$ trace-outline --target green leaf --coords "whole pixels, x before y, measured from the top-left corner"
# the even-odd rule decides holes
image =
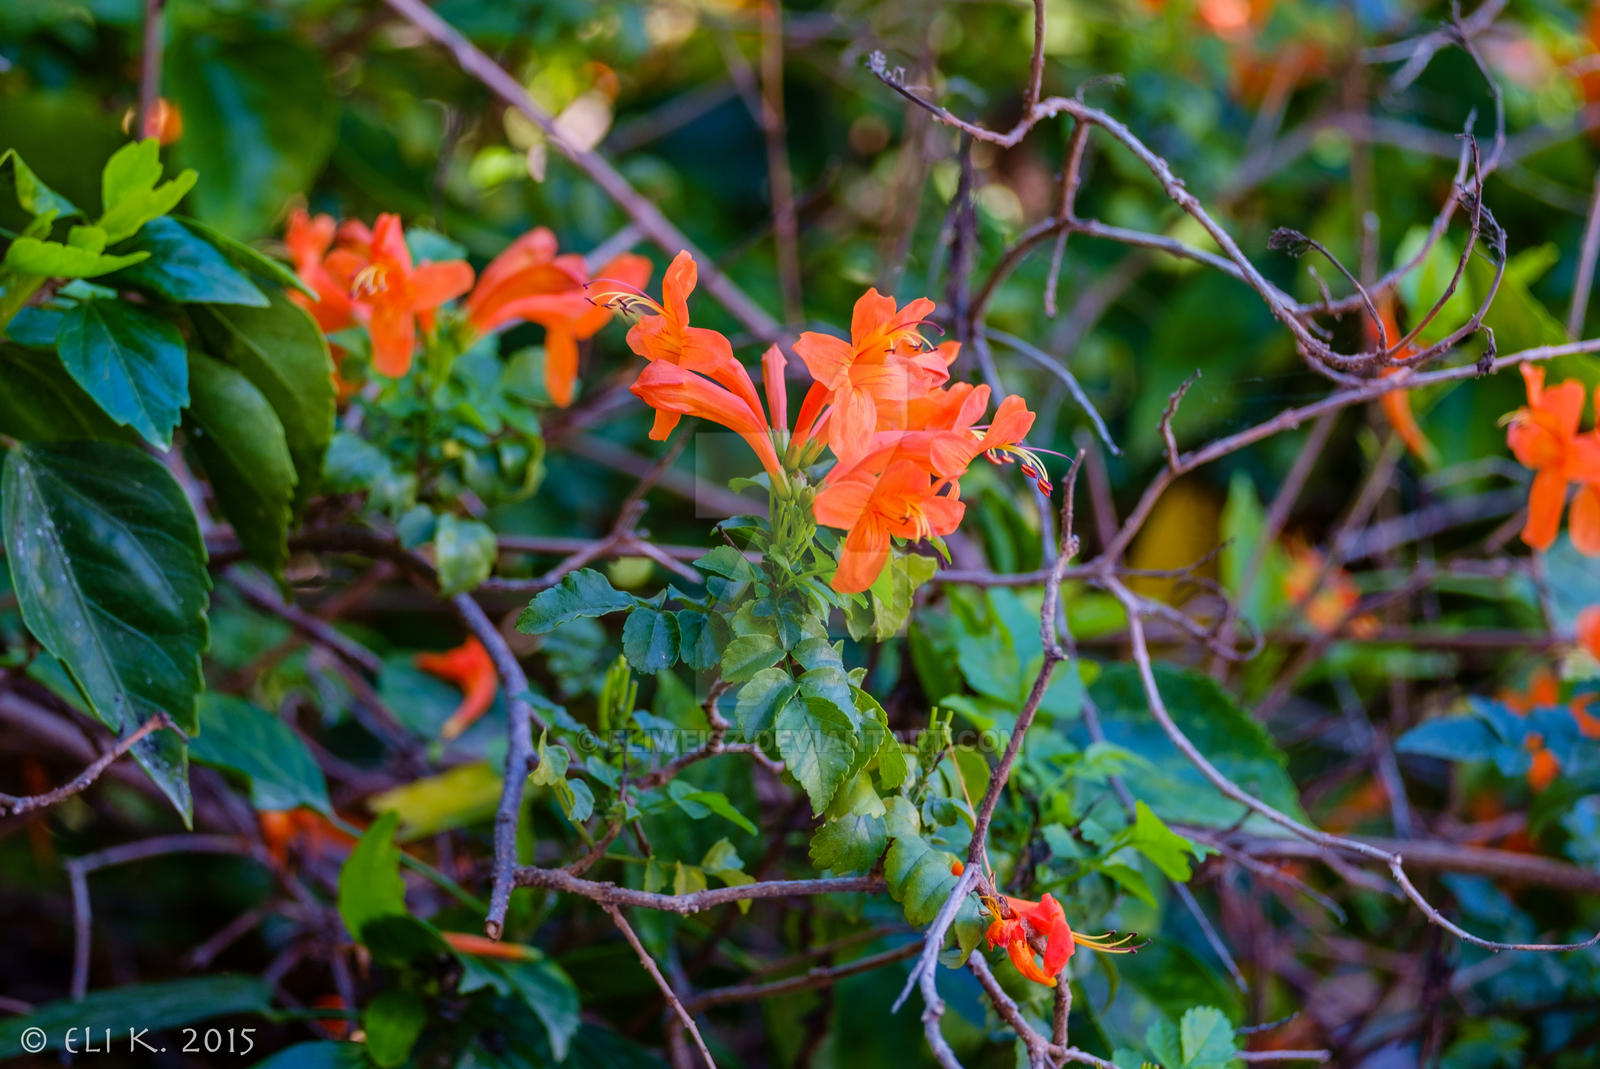
[[[327,1041],[315,1041],[294,1045],[256,1064],[252,1069],[367,1069],[370,1063],[361,1045],[356,1043]]]
[[[622,648],[629,663],[637,672],[654,674],[669,668],[677,659],[678,644],[677,625],[675,615],[644,605],[639,605],[628,615],[622,631]]]
[[[149,1030],[152,1036],[161,1031],[217,1017],[265,1014],[271,1007],[273,996],[271,985],[260,977],[222,974],[213,974],[176,980],[129,984],[89,993],[80,1000],[63,999],[37,1007],[31,1013],[0,1020],[0,1048],[9,1059],[19,1051],[24,1030],[38,1028],[48,1040],[46,1050],[59,1049],[69,1027],[83,1028],[89,1021],[102,1025],[114,1021]]]
[[[528,634],[543,634],[577,618],[595,618],[634,607],[637,601],[633,596],[615,590],[603,574],[593,569],[580,569],[563,577],[559,584],[537,594],[519,617],[516,626],[518,631]]]
[[[193,511],[181,488],[162,464],[135,447],[109,443],[20,444],[8,454],[0,484],[0,511],[8,560],[24,622],[44,646],[66,666],[98,717],[119,736],[126,736],[157,712],[166,711],[187,734],[196,729],[195,700],[203,685],[199,656],[209,640],[205,613],[210,583],[204,566],[205,552]],[[190,812],[185,744],[165,730],[144,738],[132,752],[187,820]]]
[[[559,1062],[565,1058],[580,1024],[580,1003],[575,985],[561,968],[550,960],[522,963],[492,962],[460,954],[464,975],[458,990],[464,994],[487,987],[509,996],[520,998],[533,1012],[545,1028],[554,1060]]]
[[[199,732],[189,743],[193,760],[237,772],[249,778],[252,804],[259,810],[285,810],[304,806],[326,814],[332,811],[323,774],[302,739],[281,718],[239,698],[210,692],[201,697],[199,708]]]
[[[229,361],[264,395],[281,422],[297,476],[294,507],[297,514],[320,483],[323,457],[333,436],[336,397],[333,379],[334,369],[325,338],[311,317],[280,292],[270,292],[265,309],[234,305],[194,305],[189,311],[209,354]]]
[[[1193,1007],[1184,1013],[1179,1026],[1181,1047],[1185,1065],[1198,1067],[1225,1064],[1231,1061],[1237,1052],[1233,1028],[1222,1012],[1214,1007]]]
[[[1196,858],[1204,858],[1205,851],[1169,828],[1142,800],[1136,803],[1136,822],[1115,841],[1120,845],[1132,847],[1144,855],[1169,879],[1179,882],[1187,882],[1192,874],[1189,856],[1192,852]]]
[[[165,214],[175,207],[195,184],[198,175],[192,170],[185,170],[169,181],[162,182],[163,171],[159,156],[159,143],[153,137],[126,145],[111,156],[102,173],[102,213],[98,226],[105,231],[107,244],[116,244],[136,233],[146,223]]]
[[[757,833],[757,828],[745,815],[738,810],[722,792],[695,789],[685,782],[676,779],[669,781],[667,787],[669,796],[678,807],[692,819],[701,820],[714,813],[726,819],[752,835]]]
[[[0,391],[0,432],[25,441],[53,441],[69,439],[133,439],[132,434],[112,422],[94,401],[69,375],[54,352],[31,352],[14,345],[0,344],[0,379],[5,385]]]
[[[920,837],[909,836],[894,839],[885,859],[884,874],[892,898],[901,904],[908,922],[917,927],[924,927],[933,921],[956,885],[957,879],[951,872],[951,856],[943,851],[934,849]],[[970,900],[962,906],[962,911],[976,918],[976,908]]]
[[[938,567],[936,558],[915,553],[902,553],[895,555],[870,588],[874,610],[873,635],[879,642],[884,641],[902,632],[906,625],[917,589],[932,578]]]
[[[164,449],[170,447],[172,431],[189,399],[187,354],[182,334],[171,322],[145,309],[119,300],[83,300],[65,314],[57,335],[59,357],[73,378],[117,424],[129,426],[152,444]]]
[[[184,225],[170,218],[158,218],[151,221],[132,239],[122,246],[122,252],[141,251],[149,253],[149,258],[120,271],[106,284],[138,289],[175,302],[227,304],[266,307],[269,301],[254,284],[209,243],[189,231]]]
[[[284,430],[269,402],[245,376],[231,366],[191,350],[189,355],[190,429],[188,439],[207,475],[221,512],[234,529],[246,554],[275,576],[280,575],[288,556],[287,539],[297,477]]]
[[[11,173],[11,184],[18,203],[29,215],[38,216],[53,213],[63,218],[81,214],[71,202],[49,189],[24,162],[15,150],[8,150],[0,155],[0,174],[9,166]]]
[[[137,264],[147,258],[148,252],[138,252],[121,255],[106,254],[97,249],[84,248],[24,235],[13,241],[7,249],[0,267],[18,274],[68,278],[89,278],[107,274]]]
[[[679,654],[684,664],[696,671],[708,671],[718,665],[721,649],[729,643],[729,628],[724,618],[717,614],[710,614],[692,609],[677,612],[677,626],[680,638],[679,645]]]
[[[362,1023],[365,1030],[367,1051],[373,1062],[382,1069],[395,1069],[407,1060],[428,1019],[427,1007],[416,993],[400,988],[388,988],[381,991],[369,1002],[362,1015]]]
[[[441,592],[447,596],[473,589],[491,574],[498,552],[497,542],[493,530],[478,520],[466,519],[447,513],[439,517],[434,540],[436,564]]]
[[[451,768],[444,772],[403,783],[373,796],[368,803],[374,811],[395,812],[400,819],[399,840],[410,841],[479,822],[493,815],[501,793],[502,776],[487,762],[472,762]]]
[[[1144,758],[1150,764],[1139,772],[1138,794],[1162,820],[1214,827],[1231,826],[1245,816],[1245,807],[1223,796],[1173,744],[1151,716],[1137,668],[1128,664],[1106,665],[1090,689],[1108,741]],[[1287,773],[1285,756],[1263,729],[1208,676],[1159,664],[1155,669],[1156,684],[1175,723],[1210,761],[1244,789],[1291,816],[1303,817],[1295,786]],[[1263,818],[1251,817],[1250,826],[1261,822]]]
[[[854,771],[856,763],[856,728],[854,722],[833,702],[815,696],[788,702],[778,711],[774,725],[777,736],[777,747],[785,762],[786,768],[805,789],[815,813],[821,813],[839,788]]]
[[[184,116],[184,136],[174,149],[177,159],[207,176],[191,199],[194,215],[228,233],[248,237],[265,232],[289,200],[314,186],[335,141],[337,111],[323,57],[296,39],[259,30],[230,40],[194,33],[180,35],[170,44],[165,69],[167,91]]]
[[[721,673],[724,680],[731,683],[742,682],[775,665],[784,655],[785,651],[775,638],[762,634],[743,634],[734,638],[723,651],[721,659]]]
[[[338,886],[338,910],[347,928],[358,941],[363,941],[363,932],[372,922],[389,917],[409,917],[404,900],[404,882],[399,872],[400,852],[393,839],[399,817],[394,812],[385,812],[368,828],[341,869]]]
[[[812,836],[809,853],[812,861],[818,869],[828,869],[843,874],[869,871],[883,853],[887,842],[886,824],[882,816],[867,814],[850,814],[828,822]]]
[[[1177,1027],[1170,1020],[1162,1018],[1148,1027],[1145,1034],[1145,1044],[1159,1060],[1164,1069],[1185,1069],[1185,1064],[1180,1035]]]
[[[307,296],[316,298],[316,291],[306,283],[286,264],[197,220],[183,216],[172,216],[191,232],[202,237],[233,264],[278,283],[286,288],[297,290]]]
[[[779,712],[798,696],[799,687],[785,669],[769,668],[756,674],[739,690],[735,710],[735,717],[744,738],[752,739],[771,728]]]

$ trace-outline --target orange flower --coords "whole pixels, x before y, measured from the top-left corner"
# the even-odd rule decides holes
[[[1027,979],[1051,987],[1056,987],[1058,977],[1079,944],[1110,953],[1128,953],[1139,948],[1125,946],[1134,936],[1112,939],[1108,936],[1088,937],[1074,933],[1067,921],[1062,906],[1047,892],[1039,902],[1005,896],[995,897],[980,893],[980,899],[991,920],[985,935],[990,950],[1005,946],[1014,966]],[[957,861],[950,867],[953,874],[959,876],[964,872],[964,863]]]
[[[855,303],[849,341],[816,332],[803,332],[794,346],[816,382],[803,405],[796,435],[807,436],[822,404],[831,405],[827,427],[828,445],[842,462],[862,452],[880,425],[880,412],[922,397],[949,379],[948,367],[958,352],[954,344],[930,348],[918,329],[935,308],[933,301],[921,297],[898,310],[894,299],[870,289]]]
[[[585,259],[577,254],[557,255],[557,241],[550,229],[539,227],[522,236],[486,267],[463,307],[473,328],[485,333],[511,322],[528,321],[546,328],[545,386],[552,399],[563,407],[571,403],[578,369],[578,342],[592,337],[610,320],[610,309],[590,301],[585,291],[590,281]],[[600,269],[600,278],[634,289],[642,288],[652,270],[646,257],[622,253]]]
[[[612,303],[649,309],[653,314],[644,316],[630,328],[626,340],[631,350],[652,363],[662,361],[704,374],[715,374],[736,361],[728,340],[717,331],[690,325],[686,298],[697,286],[697,264],[687,251],[681,251],[668,266],[663,278],[663,298],[659,304],[648,298],[625,294],[613,295]]]
[[[959,499],[959,485],[953,480],[936,476],[918,456],[902,454],[897,443],[870,452],[854,464],[834,467],[814,501],[814,514],[818,524],[847,530],[832,587],[843,594],[868,590],[888,561],[892,537],[918,540],[950,534],[958,527],[966,506]]]
[[[310,313],[324,333],[332,333],[350,326],[355,322],[347,286],[341,284],[332,277],[324,262],[334,242],[338,227],[332,216],[324,214],[310,216],[304,209],[296,208],[290,215],[284,240],[298,276],[318,295],[314,300],[299,292],[292,292],[290,298]]]
[[[1411,403],[1411,392],[1407,389],[1395,389],[1380,396],[1379,404],[1389,423],[1411,454],[1425,463],[1433,464],[1437,454],[1417,423]],[[1391,346],[1405,336],[1398,326],[1392,294],[1379,301],[1378,308],[1388,340]],[[1409,344],[1392,354],[1391,359],[1397,363],[1415,355],[1417,351],[1414,345]],[[1387,368],[1380,373],[1380,377],[1405,376],[1411,373],[1409,368]],[[1369,344],[1377,345],[1381,336],[1368,320],[1367,332]]]
[[[532,947],[495,940],[483,935],[448,931],[440,933],[447,945],[458,952],[475,956],[513,961],[536,961],[540,956],[540,952]]]
[[[1499,701],[1517,715],[1524,716],[1536,709],[1560,706],[1560,687],[1556,677],[1550,670],[1541,668],[1532,674],[1524,691],[1501,692]],[[1536,791],[1546,790],[1560,773],[1559,761],[1545,744],[1541,734],[1534,732],[1527,736],[1524,745],[1530,755],[1531,762],[1527,775],[1528,784]],[[1584,695],[1572,701],[1567,708],[1576,721],[1580,734],[1589,739],[1600,739],[1600,718],[1587,711],[1592,695]],[[1586,637],[1584,617],[1595,614],[1589,626],[1600,630],[1600,609],[1591,609],[1580,615],[1578,629],[1580,642],[1600,641],[1600,634]]]
[[[456,684],[463,692],[462,702],[441,728],[441,737],[446,740],[454,739],[484,715],[491,707],[498,689],[498,678],[492,660],[483,645],[474,637],[469,637],[463,644],[450,650],[436,653],[418,653],[413,660],[417,667],[441,679]]]
[[[416,346],[419,321],[424,331],[432,331],[434,310],[472,288],[473,272],[467,262],[458,260],[414,265],[398,215],[382,214],[372,228],[369,249],[362,250],[361,231],[351,229],[349,242],[341,230],[341,244],[324,259],[328,272],[348,292],[357,321],[365,322],[372,340],[374,367],[381,373],[395,378],[407,374]]]
[[[144,120],[142,134],[143,139],[155,138],[162,147],[170,146],[181,138],[183,131],[183,122],[181,112],[176,104],[164,97],[157,99]],[[130,107],[125,113],[122,124],[123,133],[131,133],[137,109]]]
[[[688,415],[718,423],[737,433],[749,444],[776,485],[785,484],[786,477],[769,432],[769,423],[748,373],[737,361],[724,368],[717,381],[665,360],[659,360],[648,365],[629,389],[657,411],[657,419],[649,437],[664,441],[679,417]],[[733,390],[721,383],[730,381],[736,386]]]
[[[1574,546],[1588,556],[1600,555],[1600,432],[1578,433],[1585,396],[1582,384],[1571,379],[1545,390],[1543,368],[1526,362],[1520,366],[1528,391],[1528,404],[1511,415],[1507,443],[1520,463],[1536,471],[1531,490],[1528,517],[1521,536],[1526,544],[1540,551],[1547,550],[1556,539],[1569,485],[1575,482],[1581,484],[1571,510],[1569,530]]]
[[[1326,634],[1333,632],[1359,603],[1360,593],[1352,577],[1342,568],[1336,567],[1330,570],[1319,588],[1313,591],[1312,587],[1322,573],[1326,562],[1323,554],[1297,538],[1285,539],[1285,549],[1290,561],[1282,579],[1283,593],[1287,600],[1301,607],[1305,620],[1316,630]],[[1379,621],[1370,614],[1361,614],[1350,621],[1347,631],[1358,638],[1376,633]]]
[[[357,840],[333,824],[324,816],[309,808],[299,807],[291,810],[264,810],[257,815],[263,841],[269,853],[281,868],[287,864],[292,851],[302,859],[348,853]]]

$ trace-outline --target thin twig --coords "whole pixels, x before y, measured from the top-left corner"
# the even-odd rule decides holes
[[[602,905],[631,946],[673,1011],[693,1039],[709,1069],[716,1069],[716,1065],[692,1016],[678,997],[617,906],[609,904]]]
[[[114,762],[155,731],[169,729],[182,735],[169,716],[162,711],[151,717],[90,764],[70,781],[52,790],[32,796],[15,796],[0,794],[0,816],[20,815],[56,804],[85,790],[99,778]]]

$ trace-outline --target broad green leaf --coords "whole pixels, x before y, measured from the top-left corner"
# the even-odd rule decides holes
[[[192,233],[201,236],[235,265],[274,281],[287,288],[297,290],[309,297],[316,298],[316,291],[308,285],[286,264],[197,220],[183,216],[172,216]]]
[[[49,1042],[45,1050],[60,1049],[68,1028],[78,1027],[80,1040],[85,1022],[123,1022],[122,1029],[136,1021],[135,1027],[150,1030],[146,1041],[161,1031],[217,1017],[264,1014],[271,1009],[273,998],[272,985],[259,977],[224,974],[211,975],[148,983],[134,983],[88,993],[82,1000],[61,999],[35,1008],[31,1013],[0,1020],[0,1048],[9,1059],[19,1051],[23,1032],[31,1027],[41,1030]]]
[[[558,1062],[565,1058],[580,1024],[580,1004],[576,987],[564,971],[551,960],[522,963],[493,962],[461,955],[464,975],[458,989],[464,994],[486,987],[520,999],[531,1009],[545,1029],[553,1058]]]
[[[1137,794],[1165,821],[1220,827],[1232,826],[1246,815],[1245,807],[1221,794],[1173,744],[1152,717],[1136,667],[1128,664],[1106,665],[1089,691],[1100,712],[1107,740],[1149,761],[1138,775]],[[1285,757],[1265,731],[1208,676],[1163,665],[1155,667],[1156,682],[1168,711],[1179,728],[1217,768],[1246,790],[1291,816],[1303,816],[1296,789],[1287,772]]]
[[[687,608],[676,613],[679,638],[679,655],[684,664],[696,671],[708,671],[718,665],[721,651],[730,642],[728,625],[721,615]]]
[[[169,212],[195,184],[198,175],[191,169],[163,183],[163,170],[159,156],[160,145],[153,137],[126,145],[111,156],[102,173],[102,197],[103,213],[97,225],[105,232],[107,244],[116,244],[136,233],[146,223]]]
[[[1185,1066],[1220,1066],[1231,1062],[1237,1052],[1233,1028],[1222,1012],[1214,1007],[1192,1007],[1183,1016],[1179,1025],[1181,1047]]]
[[[90,300],[79,303],[66,313],[57,334],[58,355],[73,378],[117,424],[129,426],[152,444],[167,449],[181,411],[189,402],[188,369],[183,335],[171,322],[141,307],[120,300]]]
[[[136,448],[110,442],[25,443],[10,450],[0,482],[0,506],[7,556],[24,622],[41,643],[66,666],[99,718],[118,735],[127,735],[156,713],[165,710],[187,734],[196,730],[195,699],[203,685],[199,658],[209,639],[205,613],[210,583],[204,564],[205,552],[191,506],[174,478],[157,460]],[[188,820],[190,809],[185,744],[165,730],[144,738],[132,752]]]
[[[379,1069],[394,1069],[406,1062],[428,1019],[427,1008],[419,995],[406,989],[390,987],[379,992],[367,1005],[362,1015],[362,1022],[366,1035],[366,1046],[368,1054]]]
[[[920,837],[908,836],[894,839],[885,858],[884,873],[892,898],[901,904],[907,919],[914,927],[925,927],[933,921],[958,881],[951,871],[952,856],[932,847]],[[960,910],[970,921],[977,918],[976,906],[970,898]]]
[[[182,224],[170,218],[151,219],[134,238],[120,246],[122,252],[141,251],[149,253],[148,259],[122,270],[105,284],[138,289],[175,302],[228,304],[267,307],[269,301],[254,284],[209,243],[191,232]]]
[[[260,308],[232,305],[190,305],[190,314],[209,354],[227,360],[251,381],[271,405],[281,423],[297,475],[295,507],[297,514],[320,483],[323,456],[333,435],[336,402],[332,362],[324,336],[310,316],[280,292],[268,292],[269,307]]]
[[[1203,858],[1206,851],[1169,828],[1142,800],[1136,803],[1136,822],[1115,840],[1118,844],[1131,847],[1144,855],[1169,879],[1179,882],[1187,882],[1192,876],[1190,857]]]
[[[809,851],[812,862],[818,869],[828,869],[843,874],[869,871],[883,853],[887,842],[886,826],[882,816],[867,814],[849,814],[829,821],[813,835]]]
[[[29,351],[13,345],[0,344],[0,381],[5,385],[0,391],[0,433],[25,441],[53,441],[71,439],[105,439],[132,440],[133,434],[115,424],[69,375],[54,352]]]
[[[615,590],[603,574],[593,569],[580,569],[563,577],[559,584],[537,594],[520,616],[516,625],[518,631],[528,634],[543,634],[577,618],[595,618],[631,608],[636,604],[636,598]]]
[[[18,203],[30,215],[37,216],[53,213],[63,218],[79,215],[78,210],[71,202],[49,189],[34,173],[14,150],[8,150],[0,155],[0,174],[9,166],[11,174],[11,185]]]
[[[649,606],[639,605],[628,615],[622,631],[622,647],[629,664],[638,672],[650,674],[658,673],[670,667],[677,659],[678,644],[677,625],[675,615]]]
[[[480,521],[461,518],[447,512],[439,517],[434,539],[435,559],[441,592],[447,596],[473,589],[489,576],[493,568],[498,550],[494,531]]]
[[[231,695],[208,693],[200,697],[199,732],[189,744],[194,761],[229,769],[244,775],[250,780],[252,804],[259,810],[285,810],[303,806],[325,813],[332,811],[323,774],[303,741],[283,719]]]
[[[207,178],[191,197],[192,214],[223,231],[246,238],[265,232],[290,199],[312,187],[334,144],[337,111],[323,57],[293,37],[258,30],[248,35],[228,40],[200,33],[179,34],[169,47],[165,70],[168,92],[184,116],[184,135],[173,151],[183,165],[196,168]]]
[[[297,476],[282,425],[265,397],[245,376],[231,366],[191,350],[189,355],[190,423],[189,442],[207,474],[221,512],[234,529],[246,554],[274,575],[280,575],[288,556],[287,539]]]
[[[313,1041],[292,1046],[256,1064],[252,1069],[367,1069],[371,1064],[360,1044],[347,1042]]]
[[[822,813],[839,788],[855,770],[857,753],[855,724],[835,703],[821,698],[807,697],[787,702],[777,713],[774,727],[777,737],[777,748],[785,762],[786,769],[804,788],[815,813]]]
[[[783,668],[770,668],[756,674],[739,689],[735,709],[735,719],[744,738],[753,739],[772,727],[780,711],[799,695],[799,686]]]
[[[1149,1026],[1145,1034],[1145,1044],[1159,1060],[1164,1069],[1186,1069],[1180,1034],[1177,1026],[1167,1019],[1160,1019]]]
[[[400,819],[399,836],[401,841],[410,841],[482,821],[492,816],[499,800],[503,781],[501,776],[488,762],[473,762],[457,766],[439,774],[404,783],[373,796],[367,803],[374,812],[395,812]]]
[[[742,634],[732,639],[723,651],[721,659],[721,675],[724,680],[731,683],[743,682],[772,667],[784,656],[785,651],[775,638],[762,634]]]
[[[405,904],[404,883],[399,871],[400,851],[393,840],[399,816],[391,811],[381,815],[366,831],[341,869],[338,887],[338,909],[345,926],[358,941],[363,941],[365,929],[374,922],[389,917],[409,917]]]
[[[674,779],[667,784],[668,795],[679,808],[692,819],[701,820],[713,814],[723,817],[752,835],[757,833],[757,827],[729,801],[726,795],[719,791],[699,790],[680,780]]]
[[[148,257],[147,251],[115,255],[24,235],[11,243],[0,266],[17,274],[67,278],[89,278],[101,276],[139,263]]]

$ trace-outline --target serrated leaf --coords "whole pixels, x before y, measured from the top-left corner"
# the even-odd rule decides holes
[[[229,365],[192,351],[189,355],[190,425],[188,440],[208,476],[221,513],[232,526],[246,554],[275,576],[280,575],[288,556],[287,539],[297,477],[282,424],[264,396],[244,375]]]
[[[184,225],[170,218],[156,218],[147,223],[137,235],[119,248],[121,253],[146,251],[148,258],[117,273],[105,284],[137,289],[180,303],[208,303],[267,307],[267,297],[209,243],[189,231]]]
[[[833,701],[807,696],[799,700],[791,700],[778,710],[774,724],[778,750],[785,762],[786,769],[805,789],[815,814],[824,811],[836,792],[857,768],[856,728],[854,722]]]
[[[66,313],[57,333],[58,352],[64,366],[83,390],[118,424],[129,426],[152,444],[164,449],[170,447],[172,432],[189,400],[187,355],[182,334],[171,322],[143,308],[118,300],[83,300]]]
[[[390,917],[409,917],[404,898],[405,885],[399,871],[401,854],[394,840],[399,815],[387,811],[376,819],[363,835],[340,870],[337,899],[340,916],[349,932],[359,941],[363,940],[364,930],[375,921]]]
[[[634,607],[636,599],[630,595],[615,590],[603,574],[587,567],[568,574],[557,585],[537,594],[519,617],[515,628],[524,634],[544,634],[577,618],[596,618]]]
[[[325,338],[311,317],[280,292],[269,292],[267,308],[203,304],[188,307],[209,354],[227,360],[251,381],[271,405],[283,427],[297,477],[294,507],[297,514],[320,483],[322,463],[334,430],[335,402],[334,369]]]
[[[470,590],[489,578],[499,551],[494,531],[481,521],[461,518],[447,512],[439,517],[434,537],[435,559],[441,593],[448,596]]]
[[[728,625],[720,615],[707,613],[692,609],[687,609],[676,613],[679,638],[679,655],[684,664],[696,671],[708,671],[717,666],[719,662],[721,649],[728,643]]]
[[[878,641],[884,641],[903,631],[910,614],[916,590],[935,575],[938,565],[934,558],[914,553],[896,554],[870,587],[873,609],[873,634]]]
[[[731,683],[742,682],[775,665],[784,655],[784,650],[773,637],[763,634],[743,634],[734,638],[728,644],[721,657],[721,675],[724,680]]]
[[[869,814],[850,814],[827,822],[813,835],[809,851],[812,862],[818,869],[828,869],[844,874],[869,871],[883,853],[888,841],[885,822],[881,816]]]
[[[251,802],[259,810],[286,810],[304,806],[326,814],[332,811],[323,774],[302,739],[280,718],[244,700],[228,695],[209,693],[202,696],[199,705],[199,732],[189,744],[194,761],[236,771],[250,780]]]
[[[1136,805],[1136,822],[1116,841],[1122,845],[1130,846],[1145,856],[1169,879],[1179,882],[1187,882],[1192,874],[1190,855],[1202,858],[1205,854],[1186,838],[1174,832],[1140,800]]]
[[[1185,1064],[1192,1066],[1220,1065],[1230,1062],[1237,1052],[1233,1028],[1222,1012],[1214,1007],[1193,1007],[1186,1011],[1180,1022],[1180,1043]]]
[[[771,668],[758,673],[743,685],[739,691],[735,708],[735,718],[743,738],[752,739],[772,728],[780,710],[798,697],[799,686],[783,668]]]
[[[1145,1034],[1146,1045],[1157,1058],[1165,1069],[1184,1069],[1184,1060],[1180,1034],[1177,1027],[1170,1020],[1162,1019],[1155,1022],[1148,1027]]]
[[[664,612],[652,607],[641,605],[629,613],[622,631],[622,649],[629,663],[636,671],[651,674],[659,673],[672,665],[677,659],[678,642],[676,618],[673,613]]]
[[[192,170],[186,170],[164,183],[157,139],[150,138],[124,146],[112,155],[104,167],[101,180],[103,213],[98,224],[105,232],[108,244],[115,244],[133,235],[146,223],[171,211],[195,184],[198,175]]]
[[[15,592],[27,627],[68,669],[101,720],[121,737],[128,734],[157,712],[166,711],[187,734],[196,729],[195,700],[203,686],[199,656],[209,640],[205,613],[210,585],[197,520],[180,486],[161,463],[135,447],[103,442],[19,444],[7,455],[0,484],[0,515]],[[187,747],[170,732],[158,732],[141,741],[132,752],[188,820]]]
[[[901,904],[908,922],[917,927],[924,927],[933,921],[956,885],[957,879],[951,872],[951,859],[949,855],[933,848],[921,837],[907,836],[894,839],[885,859],[884,874],[892,898]]]

